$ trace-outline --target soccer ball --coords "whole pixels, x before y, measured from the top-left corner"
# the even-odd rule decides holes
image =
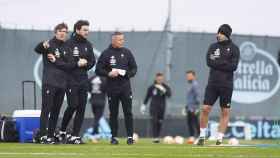
[[[163,139],[163,143],[166,144],[173,144],[174,142],[174,140],[172,136],[165,136]]]
[[[177,136],[174,138],[174,142],[177,144],[183,144],[184,142],[184,138],[181,136]]]
[[[136,142],[140,141],[139,140],[139,135],[137,133],[133,133],[133,140]]]
[[[195,138],[193,137],[189,137],[186,142],[188,144],[194,144],[195,140]]]
[[[229,145],[233,145],[234,146],[239,145],[239,143],[238,139],[234,138],[230,138],[228,142]]]

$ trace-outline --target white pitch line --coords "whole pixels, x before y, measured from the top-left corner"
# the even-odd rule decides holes
[[[122,157],[123,156],[138,156],[140,155],[144,157],[165,157],[163,156],[172,157],[194,157],[213,158],[211,157],[219,158],[223,158],[227,157],[234,158],[266,158],[279,158],[279,156],[260,155],[256,156],[257,155],[252,155],[234,154],[235,155],[229,154],[172,154],[168,155],[154,154],[109,154],[109,155]]]
[[[37,152],[31,153],[23,153],[25,152],[20,153],[16,153],[12,152],[14,153],[8,152],[0,152],[0,155],[40,155],[55,156],[81,156],[85,154],[79,153],[42,153],[44,152],[36,153]]]

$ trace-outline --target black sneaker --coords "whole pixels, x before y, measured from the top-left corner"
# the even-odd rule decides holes
[[[152,142],[155,143],[160,143],[160,139],[159,138],[155,138],[155,140],[154,138]]]
[[[66,144],[86,144],[82,141],[81,137],[72,136],[68,138],[66,142]]]
[[[199,137],[197,144],[199,146],[203,146],[205,143],[205,137]]]
[[[120,142],[116,139],[118,138],[112,137],[110,143],[113,145],[118,145],[119,143]]]
[[[127,144],[129,145],[133,145],[134,143],[134,141],[132,137],[128,137],[130,138],[127,138]]]
[[[46,141],[46,144],[57,144],[57,143],[55,139],[56,138],[52,138],[48,137]]]
[[[41,143],[41,139],[40,141],[41,137],[40,129],[35,129],[33,132],[33,137],[32,135],[33,140],[32,138],[33,142],[34,143]]]
[[[67,134],[67,133],[63,131],[59,131],[55,136],[56,141],[62,143],[63,145],[66,141],[67,136],[66,138]]]
[[[217,140],[216,143],[216,145],[222,145],[222,140]]]
[[[40,137],[39,143],[42,144],[47,144],[47,136],[44,136]]]

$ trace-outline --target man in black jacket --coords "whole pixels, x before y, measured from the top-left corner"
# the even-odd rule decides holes
[[[122,104],[124,115],[128,139],[127,140],[127,144],[133,144],[134,142],[132,137],[133,135],[133,126],[132,103],[132,94],[130,80],[131,77],[134,77],[137,71],[137,66],[133,55],[129,49],[123,47],[124,41],[124,34],[120,32],[115,32],[112,36],[112,42],[110,46],[105,50],[104,50],[99,59],[96,68],[96,75],[103,76],[107,78],[107,86],[108,98],[110,114],[110,124],[112,132],[111,144],[118,144],[117,136],[118,128],[118,122],[119,102],[123,103]]]
[[[66,133],[66,129],[72,117],[75,112],[74,123],[73,128],[71,136],[66,139],[66,143],[71,144],[81,144],[83,143],[79,135],[82,124],[84,119],[84,115],[87,102],[88,82],[88,76],[87,72],[94,66],[95,62],[95,58],[93,50],[92,45],[87,39],[89,32],[89,22],[84,20],[80,20],[75,23],[74,28],[74,32],[71,37],[67,42],[66,40],[67,53],[70,54],[69,64],[65,66],[66,69],[70,69],[69,74],[67,93],[67,98],[68,106],[64,113],[61,128],[60,135],[64,137]]]
[[[47,41],[41,42],[35,47],[35,52],[42,55],[43,59],[43,68],[42,91],[42,106],[40,118],[40,125],[41,143],[47,143],[51,144],[55,143],[54,138],[54,130],[55,130],[60,109],[63,102],[64,97],[67,84],[67,73],[58,67],[56,65],[53,61],[52,57],[59,59],[63,59],[65,55],[65,41],[67,36],[68,28],[66,24],[62,23],[56,26],[54,30],[56,36]],[[50,118],[48,117],[50,113]],[[48,132],[47,130],[48,127]]]
[[[156,76],[154,83],[154,84],[149,87],[146,94],[143,105],[141,107],[140,111],[144,114],[146,110],[146,106],[149,100],[151,99],[150,106],[150,111],[152,127],[153,138],[154,138],[153,142],[155,143],[159,143],[160,142],[160,138],[159,140],[162,125],[164,118],[166,106],[166,99],[170,97],[171,97],[171,91],[170,87],[166,84],[164,82],[164,75],[161,73],[157,73]]]
[[[231,27],[227,23],[220,26],[217,34],[217,38],[218,42],[211,44],[208,50],[207,57],[207,64],[210,69],[210,73],[207,86],[205,92],[204,104],[202,110],[200,121],[200,137],[197,145],[204,145],[206,134],[206,129],[208,121],[208,117],[213,105],[219,97],[220,102],[221,114],[216,145],[221,145],[223,137],[228,125],[232,94],[233,90],[233,82],[234,72],[237,68],[239,60],[240,52],[238,47],[232,42],[230,38],[232,31]]]

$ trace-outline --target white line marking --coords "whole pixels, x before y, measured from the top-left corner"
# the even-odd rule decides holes
[[[23,153],[25,152],[20,153],[16,153],[4,152],[0,152],[0,155],[41,155],[56,156],[81,156],[85,154],[79,153],[42,153],[44,152],[36,153],[37,152],[31,153]]]

